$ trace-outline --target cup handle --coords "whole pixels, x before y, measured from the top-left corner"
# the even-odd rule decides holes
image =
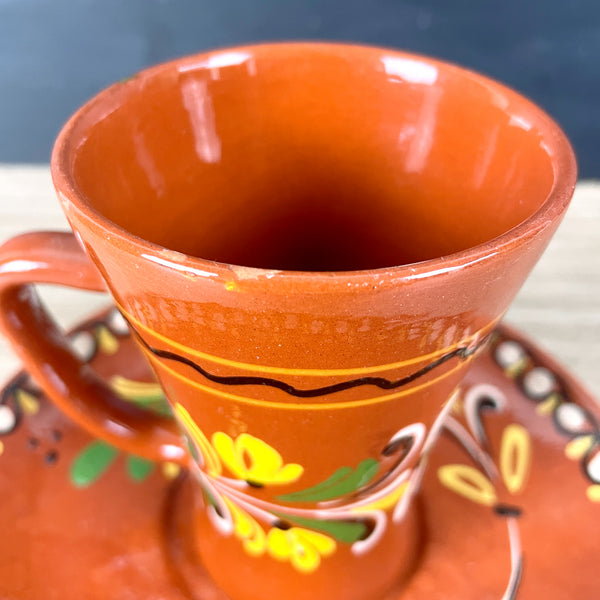
[[[45,309],[32,283],[56,284],[93,291],[106,291],[106,286],[97,270],[79,246],[73,234],[64,232],[35,232],[21,235],[11,239],[0,248],[0,329],[10,341],[16,353],[25,364],[29,372],[48,396],[66,415],[91,434],[123,450],[151,460],[175,462],[183,466],[187,465],[186,454],[181,436],[173,420],[151,413],[118,398],[105,382],[86,364],[82,363],[73,351],[65,334]]]

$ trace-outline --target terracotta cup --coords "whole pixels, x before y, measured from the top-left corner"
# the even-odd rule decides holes
[[[435,60],[384,49],[322,44],[273,44],[210,52],[157,66],[109,88],[77,111],[60,134],[51,160],[57,194],[74,233],[32,233],[10,240],[0,252],[0,310],[3,330],[44,390],[73,419],[101,438],[134,454],[186,464],[197,481],[193,526],[203,566],[232,600],[374,600],[409,576],[426,541],[413,499],[442,416],[468,367],[545,248],[571,198],[576,176],[574,157],[564,134],[541,110],[512,91],[477,74]],[[76,356],[35,295],[33,281],[109,291],[155,371],[175,414],[175,421],[151,415],[125,403]]]

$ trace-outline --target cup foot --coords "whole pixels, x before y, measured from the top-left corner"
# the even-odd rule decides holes
[[[202,590],[203,598],[226,600],[230,597],[208,575],[201,555],[208,556],[210,564],[222,562],[226,573],[235,572],[237,581],[244,581],[243,569],[227,562],[231,555],[215,552],[207,553],[203,545],[208,542],[195,534],[193,528],[195,503],[193,479],[188,476],[180,479],[171,486],[163,512],[163,536],[162,540],[165,562],[176,576],[180,587],[189,594],[192,590]],[[387,599],[390,589],[394,590],[392,597],[397,598],[399,593],[418,569],[423,557],[426,527],[421,498],[416,498],[411,509],[398,528],[398,540],[395,549],[401,567],[390,570],[389,578],[378,591],[371,588],[369,592],[362,593],[360,582],[349,582],[348,586],[335,580],[324,597],[329,600],[361,598],[372,600]],[[268,588],[256,591],[256,598],[262,599],[279,597],[275,594],[285,593],[285,597],[315,599],[315,592],[312,588],[305,591],[294,586],[294,592],[278,592],[271,581]],[[226,588],[232,583],[227,581],[222,586],[235,598],[235,590]],[[250,598],[248,589],[238,591]],[[251,560],[247,556],[245,561],[252,570]],[[367,573],[360,573],[361,577],[369,578]],[[299,583],[305,575],[298,578]]]

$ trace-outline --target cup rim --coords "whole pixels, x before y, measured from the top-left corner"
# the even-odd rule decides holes
[[[327,287],[337,284],[350,287],[396,285],[400,282],[437,276],[488,261],[498,254],[527,242],[561,219],[572,198],[577,177],[577,167],[574,152],[568,139],[557,123],[542,109],[527,98],[509,87],[477,72],[452,63],[416,53],[376,46],[327,42],[294,41],[264,43],[220,48],[177,58],[142,70],[127,80],[112,84],[83,104],[69,119],[58,134],[51,156],[51,176],[60,201],[67,215],[71,207],[125,243],[131,250],[176,258],[176,263],[180,268],[228,281],[236,277],[258,282],[263,280],[286,282],[293,285],[318,281],[327,282]],[[417,262],[369,269],[340,271],[308,271],[271,269],[224,263],[182,253],[139,237],[106,217],[92,206],[76,183],[72,167],[74,153],[85,138],[78,130],[85,132],[98,121],[98,117],[105,116],[118,107],[128,80],[143,81],[163,72],[184,67],[218,55],[229,53],[251,53],[268,50],[280,52],[302,49],[325,52],[384,53],[389,56],[417,61],[473,81],[518,104],[521,110],[543,135],[553,171],[553,183],[541,206],[531,215],[512,228],[489,240],[454,253]]]

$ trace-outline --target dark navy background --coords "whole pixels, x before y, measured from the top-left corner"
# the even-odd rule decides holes
[[[440,57],[479,70],[514,87],[540,104],[560,122],[575,145],[582,177],[600,176],[600,0],[253,0],[0,0],[0,161],[48,162],[52,142],[63,122],[83,102],[105,86],[151,64],[209,48],[257,41],[291,39],[320,39],[360,42],[407,49]]]

